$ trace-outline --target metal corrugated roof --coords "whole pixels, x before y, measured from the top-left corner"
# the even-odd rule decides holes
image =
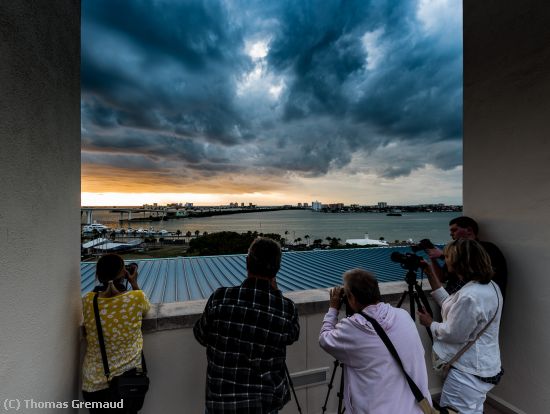
[[[161,303],[205,299],[219,287],[240,285],[246,277],[246,254],[235,255],[132,260],[139,265],[139,284],[152,303]],[[412,252],[408,247],[394,247],[390,248],[374,248],[306,251],[302,252],[284,252],[281,269],[277,276],[278,287],[284,292],[329,287],[342,284],[342,273],[353,268],[364,268],[374,273],[379,282],[399,281],[404,280],[405,270],[397,263],[390,261],[390,255],[395,251],[402,253]],[[81,293],[85,294],[95,287],[95,262],[81,262]]]

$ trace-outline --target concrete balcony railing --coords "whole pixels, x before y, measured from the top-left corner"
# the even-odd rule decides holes
[[[151,414],[160,412],[169,413],[204,413],[204,397],[206,370],[206,356],[205,349],[197,343],[193,335],[192,327],[203,311],[206,300],[191,301],[153,305],[143,324],[146,358],[151,381],[151,387],[146,399],[142,413]],[[328,289],[291,292],[285,295],[296,303],[300,318],[301,332],[299,341],[287,348],[287,365],[295,383],[295,388],[303,413],[320,413],[327,393],[327,386],[333,367],[334,360],[319,347],[318,338],[322,320],[328,308]],[[404,282],[381,283],[381,291],[384,302],[396,304],[406,286]],[[335,379],[335,387],[332,391],[327,408],[327,413],[336,413],[338,400],[336,395],[340,379],[339,374]],[[424,327],[417,325],[426,351],[426,364],[430,363],[430,341]],[[431,393],[438,393],[440,389],[440,379],[430,374],[429,383]],[[298,413],[294,399],[280,412],[284,414]],[[402,306],[408,310],[408,298]]]

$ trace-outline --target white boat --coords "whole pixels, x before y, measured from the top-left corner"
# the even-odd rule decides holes
[[[95,222],[94,223],[87,225],[83,226],[82,231],[85,233],[91,233],[95,230],[96,230],[101,233],[103,230],[110,231],[110,228],[102,224]]]

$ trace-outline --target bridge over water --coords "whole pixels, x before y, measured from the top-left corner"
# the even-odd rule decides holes
[[[132,215],[140,213],[154,213],[158,216],[162,214],[163,218],[166,214],[167,208],[148,208],[126,207],[81,207],[81,215],[86,213],[86,224],[93,224],[93,212],[106,211],[113,213],[119,213],[120,217],[119,221],[125,221],[124,215],[127,215],[127,219],[128,221],[132,220]]]

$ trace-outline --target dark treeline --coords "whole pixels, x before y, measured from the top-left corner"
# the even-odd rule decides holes
[[[208,255],[239,254],[247,253],[249,247],[253,240],[259,236],[270,238],[280,242],[282,237],[278,234],[270,233],[266,234],[250,231],[240,234],[235,232],[225,231],[205,235],[192,239],[189,243],[189,248],[188,253],[191,255],[197,255],[201,256]]]

